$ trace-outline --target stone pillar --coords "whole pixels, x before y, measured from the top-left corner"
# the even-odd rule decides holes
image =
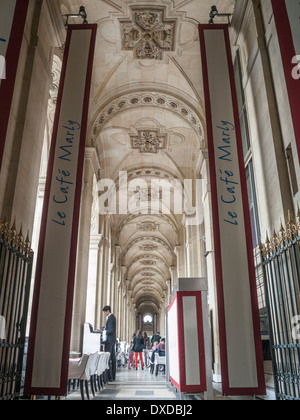
[[[107,289],[106,301],[108,305],[112,307],[113,298],[113,294],[114,276],[114,265],[113,263],[109,263],[108,270]]]
[[[143,318],[141,312],[139,315],[139,330],[142,330],[143,326]]]
[[[101,307],[101,321],[102,325],[105,325],[106,321],[105,317],[102,311],[103,307],[109,304],[107,300],[109,287],[108,289],[110,273],[109,271],[110,265],[110,228],[111,230],[110,223],[110,217],[112,217],[108,214],[103,217],[103,230],[104,240],[103,259],[102,284]]]
[[[119,315],[118,322],[118,328],[119,334],[122,334],[122,328],[123,310],[122,312],[123,304],[123,286],[125,283],[125,278],[127,270],[127,268],[123,266],[121,267],[120,268],[119,276],[118,291],[118,311]]]
[[[166,306],[170,305],[169,304],[169,302],[171,295],[171,279],[167,279],[166,282],[167,289],[166,296]]]
[[[98,329],[102,327],[103,326],[102,321],[102,309],[103,309],[102,305],[103,283],[103,269],[104,247],[104,238],[102,233],[101,236],[101,240],[99,241],[98,250],[98,257],[97,278],[96,296],[95,313],[95,328]]]
[[[185,236],[186,240],[185,245],[185,252],[186,272],[186,277],[192,277],[191,271],[192,272],[193,270],[193,258],[192,247],[193,245],[192,240],[191,231],[193,227],[191,226],[185,225]]]
[[[135,331],[135,323],[136,311],[135,307],[134,300],[135,299],[131,298],[131,328],[129,336],[129,342],[132,338],[133,334]]]
[[[128,341],[130,336],[133,332],[131,332],[131,321],[130,323],[131,317],[131,299],[129,295],[128,294],[127,305],[127,326],[126,331],[125,340]]]
[[[102,241],[102,234],[95,235],[95,234],[91,236],[90,242],[89,261],[88,274],[87,297],[86,313],[85,322],[91,323],[95,328],[96,320],[96,316],[97,300],[98,278],[99,254],[99,248]]]
[[[168,293],[166,290],[163,294],[161,307],[160,316],[160,332],[162,337],[165,337],[165,313],[166,309],[168,306]]]
[[[120,315],[118,319],[119,319],[119,334],[121,338],[123,334],[124,317],[123,316],[124,309],[123,311],[124,299],[124,290],[123,292],[124,287],[123,283],[120,283],[119,290],[119,313]]]
[[[184,246],[180,245],[179,245],[175,247],[175,253],[177,257],[177,278],[183,278],[187,275],[185,275],[186,271],[185,266],[185,253]]]
[[[200,277],[205,276],[205,264],[204,257],[205,251],[203,242],[203,238],[204,234],[203,229],[203,222],[201,226],[195,225],[189,225],[187,224],[186,228],[187,236],[186,234],[187,239],[187,243],[186,247],[187,251],[187,259],[188,263],[187,272],[187,277]],[[201,238],[201,232],[203,233]]]
[[[159,329],[159,314],[155,313],[154,314],[153,320],[154,324],[154,334],[156,334]]]
[[[120,258],[121,248],[120,246],[116,245],[115,248],[115,266],[114,285],[114,297],[112,305],[113,305],[114,311],[116,313],[118,313],[118,285],[120,280],[121,272]],[[119,316],[121,315],[120,313]]]
[[[205,228],[204,219],[203,222],[198,226],[197,227],[197,237],[196,241],[197,249],[197,255],[199,259],[198,266],[198,275],[201,277],[206,277],[207,273],[206,274],[206,270],[205,251],[206,253],[205,246]]]
[[[257,121],[258,137],[254,129],[252,141],[253,158],[255,165],[257,174],[261,172],[262,176],[257,184],[258,201],[260,206],[260,222],[264,232],[268,229],[272,230],[274,225],[279,223],[280,214],[285,217],[286,222],[288,222],[288,212],[294,210],[294,206],[289,181],[289,176],[287,162],[284,150],[285,148],[277,102],[281,98],[276,98],[269,46],[262,13],[261,0],[252,0],[253,12],[253,31],[257,31],[257,56],[255,64],[251,63],[251,71],[247,75],[251,92],[246,89],[246,99],[259,94],[260,100],[256,100],[254,104],[248,103],[250,121]],[[274,194],[276,194],[276,198],[274,201]],[[261,115],[265,116],[262,120]],[[260,77],[256,77],[259,73]]]
[[[132,316],[133,304],[132,305],[133,300],[132,295],[132,291],[129,291],[129,309],[128,330],[128,340],[131,339],[132,335],[134,331],[133,320]]]
[[[171,266],[169,269],[171,276],[171,292],[172,292],[177,282],[178,278],[178,270],[177,266]]]
[[[118,281],[117,288],[117,308],[116,312],[117,320],[117,330],[119,335],[121,335],[121,321],[122,317],[121,306],[122,297],[121,290],[121,283],[122,282]]]
[[[64,44],[66,32],[61,18],[61,14],[58,2],[38,0],[30,0],[16,78],[15,89],[13,97],[1,171],[0,184],[0,218],[5,218],[12,223],[15,218],[17,232],[21,226],[24,233],[29,232],[30,241],[32,237],[41,160],[47,116],[47,109],[50,87],[52,83],[52,65],[54,48]]]
[[[122,313],[121,311],[122,317],[121,336],[124,337],[125,337],[126,327],[126,315],[125,317],[126,311],[126,294],[127,296],[126,289],[126,285],[124,284],[122,284],[123,293],[122,294]]]

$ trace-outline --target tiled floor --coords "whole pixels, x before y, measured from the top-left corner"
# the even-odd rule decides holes
[[[90,391],[90,398],[98,401],[105,400],[175,400],[180,397],[170,390],[167,384],[165,375],[159,373],[158,377],[151,375],[149,369],[146,367],[144,371],[140,370],[129,370],[126,368],[119,368],[117,372],[116,381],[112,383],[107,384],[104,389],[93,398]],[[80,392],[74,392],[67,397],[68,400],[81,400]]]
[[[90,392],[90,396],[91,400],[99,401],[124,400],[140,401],[161,400],[180,400],[180,394],[175,392],[175,388],[171,389],[172,388],[166,381],[166,377],[160,372],[157,378],[155,375],[151,375],[149,369],[145,368],[145,370],[129,370],[124,367],[118,369],[116,379],[116,381],[106,385],[104,389],[93,398],[91,391]],[[226,397],[222,396],[221,384],[214,384],[214,401],[235,400],[253,400],[253,397]],[[81,400],[80,392],[73,392],[65,399],[70,400]],[[264,399],[273,399],[271,396]]]

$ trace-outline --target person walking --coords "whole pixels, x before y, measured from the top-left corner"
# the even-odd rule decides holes
[[[134,356],[133,345],[133,341],[131,341],[128,349],[128,369],[130,369],[135,366],[134,363]]]
[[[151,345],[150,340],[147,334],[147,332],[144,332],[144,348],[143,352],[144,360],[144,366],[149,367],[149,350],[151,349]]]
[[[115,316],[111,312],[111,306],[104,306],[103,311],[107,319],[105,330],[106,340],[104,341],[105,347],[106,352],[110,353],[109,374],[109,382],[115,381],[116,377],[116,340],[117,342],[116,335],[116,320]]]
[[[135,354],[135,363],[136,371],[138,368],[138,357],[140,358],[141,366],[142,370],[144,370],[143,360],[143,356],[144,342],[143,335],[141,331],[138,331],[133,341],[133,350]]]

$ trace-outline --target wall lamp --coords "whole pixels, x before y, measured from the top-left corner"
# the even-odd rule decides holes
[[[230,19],[233,15],[232,13],[219,13],[217,8],[214,4],[211,8],[211,10],[209,16],[209,24],[214,24],[214,19],[217,17],[227,17],[228,19],[228,25],[230,25],[231,24]]]
[[[81,6],[78,14],[66,14],[62,16],[65,17],[66,17],[66,21],[65,26],[67,29],[68,25],[69,18],[74,18],[81,17],[83,20],[83,24],[88,24],[87,18],[87,14],[84,6]]]

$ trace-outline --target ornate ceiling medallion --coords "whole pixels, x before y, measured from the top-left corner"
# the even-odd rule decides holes
[[[141,275],[144,277],[153,277],[156,275],[154,273],[150,272],[143,272]]]
[[[149,221],[145,222],[142,222],[137,225],[137,229],[142,231],[145,232],[154,232],[159,230],[159,224]]]
[[[142,260],[144,261],[140,261],[141,266],[142,265],[146,265],[148,266],[152,265],[156,265],[156,261],[152,260]]]
[[[166,135],[160,135],[158,130],[139,130],[137,136],[132,136],[131,139],[133,149],[139,149],[140,153],[144,153],[157,154],[159,149],[166,149]]]
[[[174,45],[176,21],[167,19],[165,17],[165,13],[164,8],[148,8],[144,9],[138,8],[132,8],[132,19],[120,21],[121,25],[122,41],[122,49],[126,51],[134,51],[134,57],[140,59],[152,59],[161,60],[163,56],[163,52],[170,51],[174,51]]]
[[[143,245],[138,248],[142,251],[150,252],[148,251],[157,251],[158,247],[159,246],[151,245]]]

